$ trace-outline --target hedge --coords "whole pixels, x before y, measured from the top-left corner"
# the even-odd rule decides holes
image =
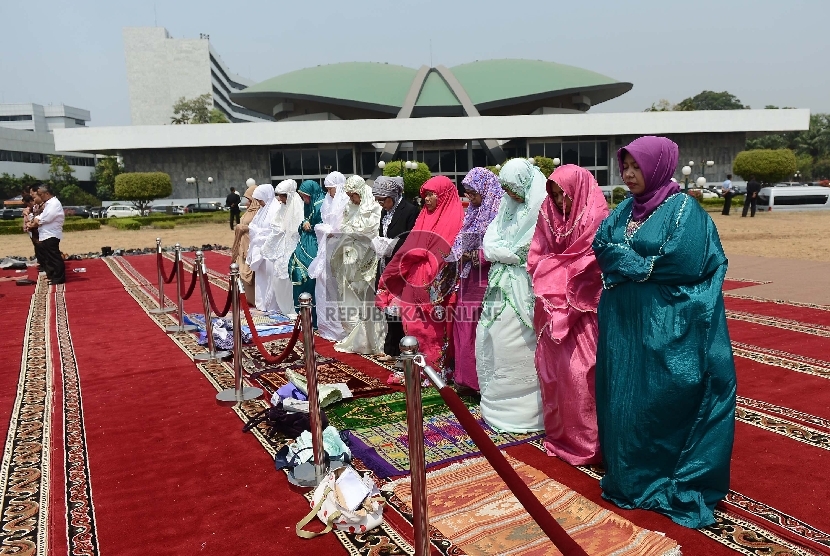
[[[748,181],[754,174],[755,178],[765,184],[779,182],[794,174],[797,168],[796,158],[794,152],[788,149],[759,149],[755,150],[743,151],[737,154],[733,164],[733,172]]]
[[[120,230],[138,230],[141,228],[141,224],[132,218],[118,218],[109,220],[108,225]]]
[[[420,194],[421,186],[432,176],[428,166],[422,162],[418,162],[418,169],[410,170],[404,170],[404,196],[409,199],[417,198]],[[397,160],[386,163],[383,171],[383,175],[389,177],[394,177],[401,176],[401,170],[402,162]]]
[[[116,198],[124,200],[147,202],[160,198],[169,197],[172,193],[172,184],[170,176],[163,172],[137,172],[119,174],[115,179],[114,193]]]
[[[87,230],[100,229],[101,224],[98,220],[82,219],[77,219],[79,220],[65,221],[63,227],[63,232],[72,231],[82,231]],[[14,226],[10,226],[6,225],[0,226],[0,235],[8,235],[21,234],[25,233],[22,228],[22,221],[19,221],[18,225]]]
[[[176,223],[173,221],[157,221],[152,223],[152,228],[157,229],[172,229],[176,227]]]

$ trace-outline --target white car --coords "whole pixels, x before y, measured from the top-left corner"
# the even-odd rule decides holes
[[[688,191],[691,195],[692,192],[699,192],[703,199],[709,199],[716,198],[714,199],[721,197],[717,193],[708,189],[693,188],[689,188]]]
[[[105,218],[133,217],[138,216],[142,216],[139,210],[132,206],[122,205],[112,205],[106,209]]]

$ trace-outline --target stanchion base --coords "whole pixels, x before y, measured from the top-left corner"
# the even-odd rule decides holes
[[[210,352],[205,352],[197,354],[193,357],[195,361],[218,361],[228,357],[232,354],[227,351],[216,351],[212,353]]]
[[[197,326],[191,325],[171,325],[166,327],[166,331],[168,334],[172,334],[186,332],[192,332],[198,330]]]
[[[171,313],[176,311],[176,307],[162,307],[164,308],[159,308],[153,309],[149,311],[148,310],[149,314],[166,314]]]
[[[293,491],[301,493],[307,492],[317,487],[329,472],[344,466],[344,462],[337,460],[329,461],[326,456],[326,461],[319,467],[310,462],[304,463],[297,466],[290,470],[288,474],[289,488]]]
[[[243,387],[238,397],[236,390],[232,388],[226,389],[218,393],[216,397],[217,402],[221,404],[228,404],[233,405],[239,402],[247,401],[261,397],[264,393],[263,389],[252,387]]]

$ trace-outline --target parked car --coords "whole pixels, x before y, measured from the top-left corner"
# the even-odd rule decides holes
[[[757,203],[759,210],[765,211],[780,210],[813,210],[817,209],[830,210],[830,192],[825,188],[806,186],[779,185],[762,188],[758,195]]]
[[[77,206],[64,206],[63,208],[65,216],[75,216],[85,218],[90,218],[91,214],[85,207]]]
[[[7,208],[5,209],[0,209],[0,217],[4,220],[12,220],[18,218],[22,218],[23,214],[23,208]]]
[[[721,197],[717,193],[708,189],[694,188],[689,188],[687,193],[700,192],[703,199],[708,199],[717,198]]]
[[[150,214],[182,214],[182,207],[173,205],[153,205],[150,209]]]
[[[105,218],[106,214],[107,207],[100,206],[98,207],[93,207],[88,210],[91,218]]]
[[[184,207],[184,213],[188,213],[209,212],[216,212],[222,210],[213,203],[192,203]]]
[[[122,205],[112,205],[106,209],[105,217],[109,218],[130,217],[141,216],[141,212],[132,206]]]

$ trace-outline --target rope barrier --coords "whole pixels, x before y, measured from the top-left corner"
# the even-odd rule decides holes
[[[228,296],[223,310],[221,311],[218,309],[213,297],[212,292],[210,281],[208,277],[206,277],[205,281],[207,296],[212,310],[214,314],[218,317],[222,317],[226,316],[230,309],[232,304],[232,295],[230,287],[228,291]]]
[[[564,556],[587,556],[586,552],[573,540],[522,480],[487,434],[471,414],[461,399],[452,388],[429,375],[435,372],[430,368],[426,375],[435,383],[442,398],[472,440],[521,504]]]
[[[177,274],[177,267],[174,262],[169,278],[164,271],[163,258],[162,254],[159,252],[157,255],[157,264],[161,271],[163,279],[166,284],[170,284],[173,280]]]
[[[190,285],[187,289],[187,293],[182,294],[182,299],[185,300],[189,299],[192,295],[194,291],[197,280],[197,270],[194,264],[193,270],[191,276],[191,281]],[[180,265],[182,265],[181,272],[181,283],[182,289],[184,289],[183,262],[180,261]]]
[[[289,354],[291,354],[299,336],[301,328],[300,323],[300,316],[298,315],[294,325],[294,330],[290,339],[287,345],[279,355],[275,356],[267,350],[258,334],[244,293],[240,291],[240,304],[242,305],[249,328],[251,332],[252,340],[265,361],[269,364],[275,364],[280,363],[287,359]],[[256,378],[262,374],[269,371],[262,371],[251,374],[251,378]]]

